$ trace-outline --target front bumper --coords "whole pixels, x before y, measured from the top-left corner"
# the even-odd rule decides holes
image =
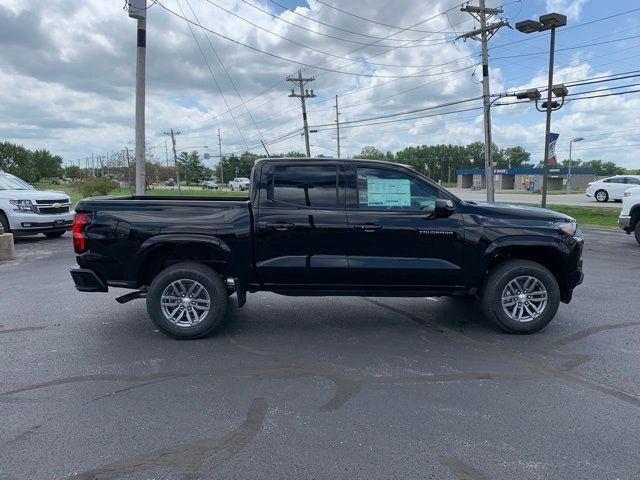
[[[83,292],[108,292],[108,287],[102,280],[93,270],[82,268],[71,268],[70,273],[75,284],[76,290]]]
[[[631,231],[631,216],[627,215],[620,215],[618,224],[620,228],[624,230],[625,232],[630,233]]]
[[[54,214],[46,215],[25,213],[21,214],[17,213],[13,214],[9,217],[10,228],[15,236],[26,235],[33,235],[52,231],[69,230],[73,223],[74,211],[62,214]]]

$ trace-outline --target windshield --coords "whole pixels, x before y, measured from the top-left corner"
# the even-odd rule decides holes
[[[34,190],[33,187],[17,177],[10,174],[0,174],[0,190]]]

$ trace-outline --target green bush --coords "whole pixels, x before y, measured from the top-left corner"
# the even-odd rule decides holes
[[[112,191],[118,187],[118,183],[106,177],[96,177],[84,182],[77,183],[74,187],[76,190],[80,192],[83,197],[102,196],[107,195]]]

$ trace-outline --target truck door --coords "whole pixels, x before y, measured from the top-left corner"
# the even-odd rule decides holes
[[[447,218],[435,218],[434,213],[436,198],[446,195],[419,177],[392,167],[364,164],[347,166],[346,182],[347,215],[350,228],[349,252],[350,278],[356,284],[382,290],[448,290],[462,283],[463,242],[464,236],[462,215],[456,212]]]
[[[267,192],[261,191],[257,213],[255,238],[257,271],[260,282],[269,288],[276,289],[337,288],[346,281],[348,266],[346,255],[346,245],[349,234],[344,203],[344,177],[341,164],[328,162],[304,163],[269,163],[262,168],[262,182]]]

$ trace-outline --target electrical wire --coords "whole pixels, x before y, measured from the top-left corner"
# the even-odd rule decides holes
[[[256,122],[246,104],[235,83],[229,73],[224,63],[218,54],[213,44],[206,31],[202,30],[204,35],[215,56],[222,67],[229,81],[232,85],[237,95],[245,109],[251,120],[260,138],[262,139],[262,134]],[[190,0],[185,0],[191,12],[198,23],[200,23],[198,18],[189,1]],[[232,115],[232,113],[227,104],[227,108]]]
[[[218,82],[199,42],[190,24],[188,24],[189,30],[201,54],[213,80],[228,110],[229,110],[229,105],[225,96]],[[234,115],[230,112],[233,121],[245,145],[247,144],[246,140],[240,128]],[[179,0],[175,0],[177,4],[184,17],[184,12],[181,5]]]
[[[263,27],[217,4],[211,0],[204,0],[208,3],[233,16],[244,22],[249,24],[260,30],[289,42],[295,45],[326,56],[342,60],[361,62],[365,62],[369,65],[400,68],[423,68],[425,65],[403,65],[382,63],[370,62],[366,60],[353,59],[327,52],[301,43],[279,34],[273,31]],[[433,46],[442,45],[451,42],[444,41],[439,43],[434,43]],[[379,45],[375,45],[374,46],[379,47]]]
[[[277,20],[295,27],[317,35],[349,43],[352,43],[364,45],[368,45],[370,43],[335,36],[314,30],[308,28],[285,19],[280,16],[262,8],[246,0],[241,0],[242,2],[255,9],[268,15]],[[340,29],[351,34],[363,36],[368,38],[379,39],[384,39],[384,37],[373,36],[348,30]],[[304,18],[332,28],[338,28],[305,16]],[[399,42],[410,41],[410,39],[403,39],[391,38],[390,41],[397,41]],[[423,46],[425,45],[420,44],[402,48],[414,48]],[[381,47],[390,47],[394,45],[377,45]],[[298,13],[291,10],[284,8],[291,13]]]

